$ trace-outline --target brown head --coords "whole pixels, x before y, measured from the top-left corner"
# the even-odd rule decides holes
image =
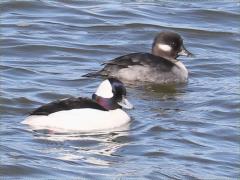
[[[192,56],[192,54],[187,50],[186,49],[183,44],[183,40],[179,34],[173,32],[165,31],[167,32],[162,32],[160,33],[156,36],[152,45],[152,54],[169,59],[175,59],[179,56]]]

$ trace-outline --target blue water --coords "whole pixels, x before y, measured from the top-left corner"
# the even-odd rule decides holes
[[[240,44],[239,1],[147,1],[143,0],[129,1],[75,1],[71,0],[49,1],[45,0],[39,1],[18,1],[2,0],[0,4],[0,56],[1,84],[0,103],[0,136],[0,169],[1,179],[11,178],[16,179],[71,179],[79,177],[90,179],[100,178],[105,179],[130,178],[151,179],[240,179],[240,155],[239,110],[240,70]],[[136,109],[127,112],[132,118],[129,128],[123,129],[118,129],[114,132],[53,134],[47,132],[33,131],[28,127],[19,123],[34,109],[53,100],[74,96],[90,97],[102,79],[88,78],[81,77],[87,73],[102,68],[100,64],[115,57],[132,52],[149,52],[154,35],[163,30],[169,30],[174,31],[182,35],[187,49],[196,55],[192,58],[180,58],[189,70],[189,82],[184,85],[165,85],[127,86],[128,96]]]

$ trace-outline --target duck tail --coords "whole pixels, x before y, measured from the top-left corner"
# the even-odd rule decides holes
[[[82,75],[82,77],[94,77],[98,76],[98,73],[96,72],[93,72],[89,73]]]
[[[96,77],[103,76],[105,75],[101,72],[103,71],[99,71],[95,72],[91,72],[84,75],[81,76],[83,77]]]

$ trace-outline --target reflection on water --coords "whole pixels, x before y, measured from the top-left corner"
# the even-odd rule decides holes
[[[186,85],[173,85],[175,84],[169,85],[156,85],[152,84],[150,85],[144,86],[144,87],[143,91],[147,93],[150,96],[162,99],[162,100],[170,98],[174,98],[181,95],[181,91],[182,87],[181,86],[185,87],[184,86]]]
[[[117,151],[127,145],[129,143],[126,141],[119,141],[116,139],[127,137],[128,135],[128,130],[113,132],[115,133],[108,133],[104,132],[100,133],[76,133],[72,134],[47,133],[46,135],[46,130],[40,131],[35,131],[34,134],[33,140],[37,142],[42,142],[40,143],[49,145],[56,144],[61,144],[62,148],[57,148],[54,146],[49,146],[48,145],[46,149],[42,149],[42,153],[55,155],[56,159],[74,162],[82,161],[83,162],[90,163],[95,165],[108,166],[115,162],[109,161],[109,157],[114,156],[118,156],[116,153]],[[68,150],[63,149],[67,145]]]

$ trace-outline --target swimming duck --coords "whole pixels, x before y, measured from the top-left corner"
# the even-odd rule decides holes
[[[102,70],[84,75],[84,76],[88,77],[95,76],[102,76],[115,77],[122,80],[124,82],[130,82],[139,81],[155,83],[159,84],[166,83],[180,83],[188,81],[188,71],[182,62],[176,59],[180,56],[191,56],[192,54],[185,48],[183,44],[183,40],[179,34],[172,32],[166,31],[168,32],[161,32],[156,36],[152,45],[152,53],[133,53],[121,56],[102,64],[106,66]]]
[[[132,104],[126,99],[126,89],[121,81],[117,79],[113,78],[108,78],[101,83],[94,94],[92,95],[92,99],[84,98],[80,97],[76,98],[71,98],[60,100],[55,101],[42,106],[33,111],[22,123],[29,125],[34,129],[49,129],[55,131],[91,131],[100,130],[111,129],[122,126],[130,121],[130,117],[121,108],[131,109],[133,108]]]

